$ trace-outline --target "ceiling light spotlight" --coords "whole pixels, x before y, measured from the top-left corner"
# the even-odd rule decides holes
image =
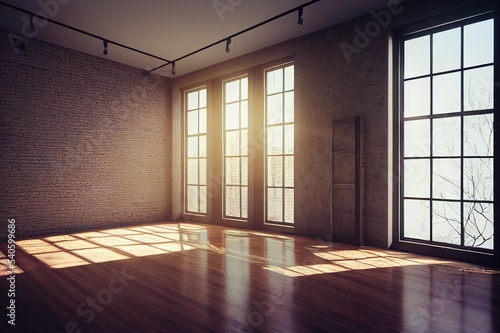
[[[297,23],[300,25],[303,25],[303,7],[300,7],[298,10],[298,19]]]
[[[175,62],[176,61],[172,62],[171,74],[174,76],[176,75],[176,69]]]
[[[103,54],[106,55],[108,54],[108,49],[107,51],[108,46],[108,42],[107,40],[103,40],[104,50],[103,49]]]
[[[230,48],[229,46],[232,42],[231,38],[227,38],[229,39],[226,39],[226,43],[225,52],[228,53],[230,52]]]
[[[32,32],[36,32],[36,28],[33,21],[34,19],[34,14],[33,16],[32,14],[30,23],[29,25],[30,29]]]

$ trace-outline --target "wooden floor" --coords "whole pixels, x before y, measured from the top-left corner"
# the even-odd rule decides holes
[[[475,333],[500,332],[500,272],[466,264],[403,253],[365,247],[359,248],[307,238],[231,229],[205,225],[163,223],[152,225],[18,241],[16,257],[18,268],[15,282],[16,330],[6,323],[7,279],[11,272],[3,265],[0,269],[2,332],[92,332],[301,332],[471,332]],[[0,262],[5,265],[6,260],[4,255]]]

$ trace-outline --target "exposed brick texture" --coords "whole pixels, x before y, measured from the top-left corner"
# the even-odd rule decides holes
[[[14,50],[5,31],[1,31],[0,76],[0,112],[1,172],[0,237],[5,238],[7,219],[15,217],[17,224],[17,237],[23,237],[161,221],[171,218],[171,84],[169,79],[152,76],[144,77],[141,70],[31,39],[24,50]]]

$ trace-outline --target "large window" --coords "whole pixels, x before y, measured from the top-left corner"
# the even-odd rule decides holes
[[[247,209],[248,203],[248,77],[243,77],[223,82],[224,106],[224,196],[224,217],[240,219],[246,219],[248,215]]]
[[[266,71],[266,141],[266,187],[267,199],[266,204],[267,222],[289,224],[294,223],[294,65],[287,65],[282,67],[273,68]]]
[[[401,142],[400,161],[402,170],[400,235],[401,239],[490,252],[494,247],[494,141],[493,134],[494,112],[494,22],[492,17],[482,16],[433,29],[403,36],[401,40]]]
[[[207,88],[200,88],[198,89],[185,92],[185,143],[185,168],[186,172],[185,181],[185,211],[189,213],[206,214],[207,210],[207,202],[206,198],[207,194]]]

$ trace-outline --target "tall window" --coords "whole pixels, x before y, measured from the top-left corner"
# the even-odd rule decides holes
[[[206,200],[207,192],[207,88],[201,88],[185,92],[185,126],[186,140],[185,165],[186,173],[185,206],[185,211],[189,213],[206,214],[207,208]]]
[[[294,65],[287,65],[277,68],[273,68],[266,71],[266,185],[267,198],[266,203],[266,221],[272,223],[292,224],[294,220]]]
[[[493,250],[494,224],[494,195],[493,178],[494,163],[493,114],[494,28],[493,19],[483,16],[430,30],[404,36],[401,42],[402,56],[401,81],[402,95],[401,162],[402,168],[401,211],[400,238],[442,244],[455,247],[480,249],[485,251]]]
[[[224,210],[224,217],[240,219],[246,219],[248,215],[247,209],[248,205],[248,78],[245,77],[223,82],[224,106]]]

